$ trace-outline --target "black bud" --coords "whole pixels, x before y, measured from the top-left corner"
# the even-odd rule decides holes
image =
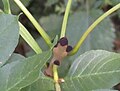
[[[68,45],[68,41],[66,37],[64,37],[60,39],[59,42],[61,46],[63,46]]]
[[[55,60],[54,63],[54,64],[59,66],[60,64],[59,60]]]
[[[69,52],[73,49],[72,46],[67,46],[66,51],[67,52]]]

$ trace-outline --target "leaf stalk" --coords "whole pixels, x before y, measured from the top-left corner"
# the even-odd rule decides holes
[[[65,13],[62,25],[61,33],[60,38],[64,37],[66,32],[66,30],[68,19],[69,14],[72,2],[72,0],[68,0],[68,1]]]
[[[51,39],[41,26],[39,24],[32,15],[26,8],[22,3],[20,0],[14,0],[14,1],[20,8],[25,14],[31,22],[35,27],[37,30],[41,35],[47,44],[51,47],[52,43],[51,44]]]
[[[103,20],[108,16],[120,8],[120,3],[118,4],[109,10],[98,18],[86,31],[80,39],[71,52],[70,55],[72,55],[78,52],[78,51],[82,44],[85,40],[87,37],[99,23]]]
[[[11,14],[10,3],[9,5],[9,0],[2,0],[2,1],[4,5],[4,12],[7,14]]]
[[[23,25],[19,22],[20,30],[20,34],[22,37],[29,45],[35,52],[35,53],[40,54],[38,53],[42,53],[42,49],[40,47],[31,35]]]

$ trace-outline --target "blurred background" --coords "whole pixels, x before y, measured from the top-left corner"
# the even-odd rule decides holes
[[[120,0],[73,0],[69,18],[68,23],[66,36],[68,37],[69,41],[69,43],[73,46],[77,43],[79,39],[89,26],[101,15],[117,4],[120,3]],[[41,25],[44,29],[50,36],[53,40],[55,37],[55,36],[60,34],[61,26],[63,18],[65,11],[66,5],[68,0],[21,0],[21,1],[31,13],[35,18]],[[103,49],[105,50],[119,52],[120,50],[120,10],[119,10],[115,12],[111,16],[106,19],[99,25],[95,28],[94,32],[93,32],[89,35],[87,39],[84,43],[82,47],[78,53],[79,55],[84,52],[93,49]],[[13,0],[10,0],[12,14],[16,15],[20,15],[19,18],[20,22],[24,25],[36,40],[42,48],[43,50],[47,50],[48,48],[44,41],[31,23],[28,19],[22,12],[19,8],[14,2]],[[21,54],[25,56],[29,56],[35,54],[22,38],[20,38],[20,41],[18,46],[15,51],[16,52]],[[2,0],[0,0],[0,9],[4,10],[3,9],[3,7]]]

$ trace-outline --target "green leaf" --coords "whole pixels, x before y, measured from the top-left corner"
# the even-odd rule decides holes
[[[71,66],[71,67],[68,74],[65,79],[65,83],[62,84],[62,87],[63,91],[88,91],[98,89],[103,89],[112,88],[112,87],[120,82],[120,54],[109,52],[102,50],[93,51],[95,50],[87,52],[80,56],[75,60]]]
[[[40,79],[29,86],[22,89],[21,91],[55,91],[54,87],[54,83],[52,79],[44,76],[40,76]]]
[[[7,60],[6,64],[13,62],[18,61],[25,59],[25,57],[19,54],[13,53],[9,59]]]
[[[72,58],[73,61],[75,57],[76,58],[79,55],[89,50],[98,49],[102,49],[110,51],[112,51],[113,46],[113,42],[115,37],[114,31],[111,23],[109,19],[108,18],[104,20],[94,29],[94,30],[87,38],[82,45],[77,54],[77,55]],[[69,19],[67,30],[68,32],[67,31],[67,36],[69,40],[70,45],[74,46],[79,40],[88,27],[101,15],[102,15],[102,11],[98,10],[94,10],[94,9],[92,10],[87,12],[85,11],[79,11],[70,16]]]
[[[19,36],[19,28],[18,21],[18,17],[8,14],[0,13],[0,23],[1,21],[0,26],[0,66],[2,66],[8,59],[11,55],[15,49],[16,45],[17,47]]]
[[[101,89],[97,90],[91,90],[94,91],[117,91],[117,90],[105,89]]]
[[[24,60],[13,62],[4,66],[0,69],[0,90],[3,91],[18,91],[22,88],[27,86],[38,80],[40,76],[40,71],[51,56],[51,51],[46,51],[48,52],[45,52],[41,54],[37,55],[27,58]]]
[[[4,9],[2,0],[0,0],[0,9],[4,10],[2,9]]]
[[[60,0],[47,0],[46,4],[44,4],[48,7],[49,7],[58,2]]]
[[[120,3],[120,0],[109,0],[112,5],[116,5],[116,4]]]
[[[59,35],[62,23],[62,16],[57,15],[53,14],[45,17],[42,17],[39,21],[42,26],[43,27],[46,32],[47,30],[47,32],[50,36],[52,39],[57,35]]]

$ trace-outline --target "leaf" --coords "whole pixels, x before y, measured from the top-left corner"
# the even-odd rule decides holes
[[[120,0],[110,0],[110,3],[112,3],[112,5],[116,5],[116,4],[120,3]]]
[[[98,49],[102,49],[110,51],[112,51],[113,45],[113,43],[115,36],[112,25],[109,19],[108,18],[104,20],[103,20],[94,30],[87,38],[82,45],[78,52],[75,56],[71,58],[73,60],[79,55],[87,51],[92,50]],[[67,30],[67,36],[69,40],[70,45],[74,46],[79,40],[88,27],[101,15],[102,15],[102,11],[98,10],[94,10],[93,8],[93,10],[86,12],[88,11],[79,11],[70,16],[69,19]]]
[[[38,80],[40,75],[40,73],[39,75],[40,71],[45,64],[48,59],[49,59],[51,55],[51,51],[47,51],[49,52],[45,52],[41,54],[37,55],[27,58],[24,60],[13,62],[4,66],[0,69],[0,90],[3,91],[18,91],[22,88],[27,86]]]
[[[0,9],[4,10],[2,9],[4,9],[3,5],[2,0],[0,0]]]
[[[7,60],[6,64],[17,61],[24,60],[25,58],[25,57],[19,54],[13,53],[9,59]]]
[[[58,2],[60,0],[47,0],[46,4],[44,4],[48,7],[49,7],[54,4]]]
[[[58,66],[58,70],[59,76],[60,78],[64,78],[67,74],[69,70],[71,65],[71,61],[69,57],[67,57],[64,59],[63,60],[61,64],[59,68]],[[73,60],[72,59],[72,61],[73,61]]]
[[[65,79],[65,83],[62,84],[62,87],[63,91],[88,91],[98,89],[103,89],[112,88],[112,87],[120,82],[120,54],[112,53],[113,52],[109,52],[102,50],[93,51],[95,50],[87,52],[80,56],[75,60],[71,66],[71,67],[68,74]]]
[[[18,17],[8,14],[0,13],[0,23],[1,21],[0,26],[0,66],[2,66],[8,59],[11,55],[15,49],[16,45],[17,47],[19,36],[19,28],[18,21]]]
[[[47,31],[49,35],[53,38],[60,33],[61,26],[62,24],[62,16],[57,15],[53,14],[52,15],[44,17],[42,17],[39,21],[44,29],[45,30]]]
[[[52,79],[44,76],[40,76],[40,79],[29,86],[22,89],[21,91],[55,91],[54,88],[54,83]]]
[[[91,90],[94,91],[117,91],[117,90],[105,89],[101,89],[97,90]]]

